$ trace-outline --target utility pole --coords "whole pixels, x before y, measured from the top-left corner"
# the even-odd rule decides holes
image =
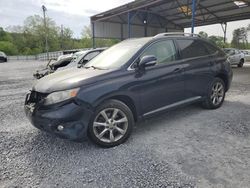
[[[63,45],[64,31],[63,24],[62,26],[61,24],[61,42],[60,40],[61,46],[60,44],[61,49],[62,51],[64,46]]]
[[[44,22],[45,36],[45,47],[47,55],[47,60],[49,60],[48,45],[48,33],[46,21],[45,13],[47,10],[47,8],[43,5],[42,4],[43,16]]]

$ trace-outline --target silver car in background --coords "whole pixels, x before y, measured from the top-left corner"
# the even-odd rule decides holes
[[[250,50],[241,50],[242,53],[244,53],[245,57],[244,57],[246,62],[250,62]]]
[[[245,62],[245,57],[244,52],[243,54],[240,50],[233,48],[225,48],[223,49],[226,54],[227,54],[228,58],[229,61],[231,65],[237,65],[239,67],[243,67],[243,66]]]

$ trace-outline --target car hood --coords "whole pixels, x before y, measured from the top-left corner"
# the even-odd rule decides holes
[[[52,92],[66,90],[79,87],[83,85],[90,84],[95,82],[101,79],[101,75],[105,74],[111,71],[112,70],[99,70],[90,68],[86,69],[83,68],[79,69],[73,68],[69,68],[69,69],[56,72],[47,76],[46,76],[39,80],[37,82],[33,87],[32,90],[43,93],[50,93]]]

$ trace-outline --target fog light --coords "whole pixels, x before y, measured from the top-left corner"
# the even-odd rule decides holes
[[[61,125],[60,125],[56,128],[60,131],[61,131],[65,128]]]

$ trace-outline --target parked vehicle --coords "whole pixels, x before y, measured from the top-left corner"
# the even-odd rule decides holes
[[[33,75],[35,78],[39,79],[45,76],[55,72],[59,67],[61,67],[65,66],[69,64],[73,58],[71,54],[69,55],[67,55],[59,56],[57,60],[55,59],[50,59],[46,66],[46,67],[36,71]]]
[[[223,103],[225,94],[230,87],[232,76],[232,71],[230,65],[224,52],[206,40],[194,35],[164,33],[153,37],[126,40],[106,50],[86,64],[83,69],[61,71],[50,75],[38,81],[33,87],[30,93],[27,94],[25,102],[25,111],[28,118],[34,126],[40,129],[51,133],[60,137],[75,140],[83,139],[87,136],[95,143],[105,147],[110,147],[118,145],[124,142],[130,135],[135,122],[158,113],[195,102],[200,102],[205,108],[212,109],[219,108]]]
[[[58,71],[63,70],[70,68],[80,68],[84,66],[85,64],[98,55],[106,49],[108,48],[95,48],[97,49],[92,49],[84,51],[79,52],[75,54],[74,53],[73,60],[66,66],[62,67],[58,69]]]
[[[62,70],[67,68],[72,67],[75,65],[75,67],[77,67],[76,62],[81,63],[85,63],[100,53],[105,49],[101,48],[98,48],[100,49],[95,49],[83,51],[76,52],[73,54],[68,54],[57,57],[59,58],[55,61],[56,60],[50,60],[46,67],[40,70],[38,70],[32,75],[36,78],[39,79],[54,72],[58,70]],[[77,61],[79,57],[81,61]]]
[[[250,50],[241,50],[242,53],[244,53],[244,57],[246,62],[250,62]]]
[[[0,51],[0,63],[3,62],[7,62],[7,56],[4,52]]]
[[[228,56],[230,64],[233,65],[237,65],[239,67],[243,67],[243,66],[245,62],[245,57],[244,52],[243,54],[240,50],[232,48],[225,48],[224,51]]]

